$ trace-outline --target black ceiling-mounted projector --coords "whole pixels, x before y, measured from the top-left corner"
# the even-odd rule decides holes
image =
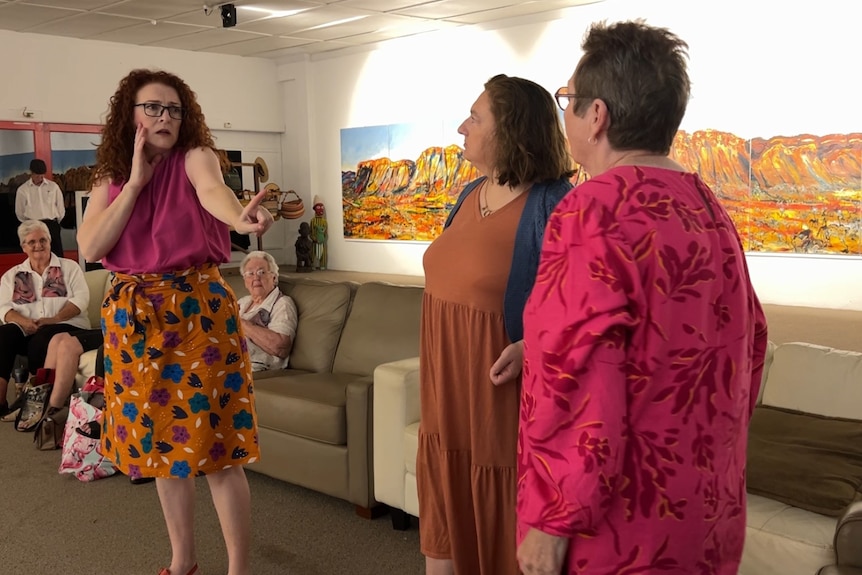
[[[236,9],[234,4],[225,4],[220,7],[220,11],[222,20],[223,27],[228,28],[236,26],[237,22],[237,16]]]

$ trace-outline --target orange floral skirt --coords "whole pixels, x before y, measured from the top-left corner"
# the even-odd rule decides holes
[[[252,370],[240,324],[236,297],[222,278],[217,266],[208,265],[175,273],[131,275],[117,273],[102,307],[102,329],[105,339],[105,394],[106,406],[102,437],[103,452],[124,473],[132,477],[187,478],[253,462],[260,458],[252,381]]]

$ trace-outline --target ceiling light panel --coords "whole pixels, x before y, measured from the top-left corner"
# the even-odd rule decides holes
[[[84,13],[78,16],[65,20],[52,22],[35,28],[31,31],[43,34],[81,38],[87,38],[113,30],[121,29],[141,24],[141,20],[115,16],[104,15],[96,13]]]
[[[213,48],[212,50],[221,53],[242,56],[252,56],[264,52],[269,52],[282,49],[305,45],[310,43],[308,39],[290,38],[271,36],[239,42]]]
[[[260,35],[236,30],[236,28],[224,29],[219,28],[217,29],[208,29],[197,33],[156,42],[149,44],[155,46],[188,50],[203,50],[227,44],[260,38]]]
[[[136,17],[148,20],[161,20],[187,13],[192,9],[196,9],[203,13],[203,2],[199,1],[196,6],[183,6],[178,3],[166,0],[159,1],[133,1],[121,3],[116,3],[112,6],[108,6],[100,10],[101,13]]]
[[[355,47],[353,45],[341,42],[327,41],[329,42],[315,42],[300,46],[257,54],[254,56],[265,58],[277,60],[277,59],[294,57],[300,55],[311,55],[319,53]]]
[[[383,12],[390,12],[409,7],[419,6],[425,4],[432,3],[434,0],[343,0],[339,5],[355,8]]]
[[[38,5],[45,7],[49,7],[64,8],[79,11],[89,11],[94,10],[114,4],[118,4],[118,0],[15,0],[22,3]]]
[[[201,3],[196,9],[184,12],[166,19],[171,22],[221,28],[222,24],[219,7],[211,7],[206,13],[202,7]],[[238,24],[245,22],[266,18],[266,14],[260,13],[253,13],[242,9],[241,14],[238,10]],[[306,4],[310,6],[315,5],[304,2],[287,2],[287,4]]]
[[[376,31],[347,38],[344,40],[360,43],[372,43],[429,32],[436,31],[458,27],[460,25],[442,20],[427,20],[411,19],[413,23],[408,25],[403,25],[391,28],[384,28]]]
[[[513,0],[483,0],[478,2],[466,0],[440,0],[417,6],[398,10],[397,13],[411,16],[436,19],[445,18],[449,18],[460,15],[488,10],[496,9],[523,3],[523,1]]]
[[[319,40],[332,40],[345,38],[347,42],[353,42],[349,37],[375,32],[387,29],[396,29],[400,26],[406,26],[413,23],[415,19],[380,14],[339,24],[303,30],[295,33],[300,37],[311,38]]]
[[[293,35],[298,31],[321,27],[334,22],[350,23],[351,19],[369,17],[369,12],[352,9],[342,8],[338,6],[319,6],[287,17],[259,20],[244,25],[238,21],[238,26],[246,30],[275,35]]]
[[[193,34],[203,30],[199,27],[159,22],[156,26],[148,22],[119,30],[113,30],[91,37],[95,40],[130,43],[145,45],[154,43],[172,38]]]
[[[448,21],[457,22],[463,24],[477,24],[521,16],[545,12],[559,11],[566,7],[561,3],[549,2],[541,2],[524,4],[476,12],[460,15],[448,17]],[[534,4],[539,4],[539,10]],[[558,3],[558,7],[553,5]]]

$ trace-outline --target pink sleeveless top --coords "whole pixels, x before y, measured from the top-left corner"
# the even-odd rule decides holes
[[[228,226],[218,220],[202,207],[185,171],[185,150],[175,150],[156,167],[152,178],[139,195],[131,217],[114,247],[102,260],[104,267],[112,271],[133,274],[174,272],[208,263],[221,264],[230,260],[230,239]],[[112,203],[121,191],[123,182],[110,184],[108,202]]]

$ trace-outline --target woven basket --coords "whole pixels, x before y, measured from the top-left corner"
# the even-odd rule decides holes
[[[304,205],[302,200],[294,190],[290,190],[283,194],[280,211],[281,216],[287,219],[296,219],[300,218],[304,215],[305,211]]]
[[[253,197],[254,196],[254,192],[250,190],[243,190],[240,197],[238,198],[240,203],[244,207],[248,205]]]

